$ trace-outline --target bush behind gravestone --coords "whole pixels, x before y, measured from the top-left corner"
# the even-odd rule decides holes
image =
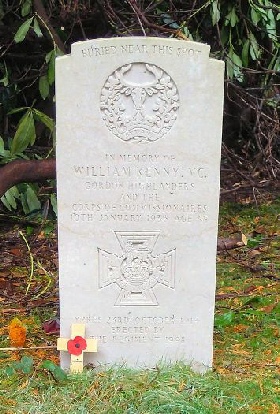
[[[234,164],[237,170],[243,169],[255,177],[275,179],[279,170],[279,114],[280,102],[279,79],[280,63],[279,48],[280,8],[277,3],[269,0],[239,2],[220,0],[212,0],[205,2],[183,1],[164,1],[156,2],[144,1],[139,5],[133,1],[122,2],[114,0],[100,1],[85,0],[72,2],[65,0],[59,2],[36,0],[25,0],[12,2],[0,2],[0,33],[3,45],[0,66],[0,95],[1,99],[0,114],[1,127],[0,134],[0,164],[5,164],[13,159],[39,159],[53,155],[54,137],[53,133],[54,103],[55,57],[59,54],[68,53],[73,42],[90,38],[135,35],[168,36],[210,43],[213,56],[226,60],[226,93],[223,154],[225,164]],[[6,199],[6,207],[12,209],[19,206],[15,199],[9,205]]]

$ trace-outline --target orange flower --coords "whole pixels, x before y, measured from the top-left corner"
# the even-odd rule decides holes
[[[24,344],[26,340],[26,335],[27,331],[26,327],[18,318],[14,318],[11,322],[8,327],[10,342],[11,340],[11,345],[17,347],[22,347]]]

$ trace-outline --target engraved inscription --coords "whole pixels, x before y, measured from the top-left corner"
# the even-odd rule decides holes
[[[115,304],[120,306],[129,305],[158,305],[153,289],[157,284],[161,284],[174,290],[175,280],[175,253],[176,249],[171,250],[157,256],[152,256],[152,251],[159,235],[159,232],[115,232],[117,238],[124,252],[122,257],[98,248],[99,266],[99,286],[101,289],[115,282],[121,290],[119,295]]]
[[[119,45],[97,46],[95,43],[90,46],[81,50],[81,54],[83,58],[88,58],[95,57],[106,56],[110,57],[114,55],[121,55],[125,54],[130,55],[144,55],[149,53],[153,55],[157,55],[164,56],[164,55],[185,57],[197,59],[202,56],[203,53],[202,50],[197,49],[187,46],[182,47],[180,46],[176,47],[169,45],[164,45],[154,44],[150,45],[144,44],[128,44],[117,46]]]
[[[207,165],[199,164],[184,163],[174,154],[146,152],[140,153],[104,153],[96,165],[78,164],[72,166],[72,170],[79,183],[88,193],[84,200],[78,200],[72,204],[71,221],[78,223],[120,222],[143,223],[170,223],[186,225],[202,224],[208,221],[211,214],[211,206],[206,204],[204,195],[211,185],[210,172]],[[107,201],[107,195],[110,191],[115,201]],[[200,189],[200,197],[195,201],[193,195]],[[183,197],[186,202],[181,202]]]
[[[177,113],[179,106],[179,96],[178,91],[174,82],[167,73],[157,66],[139,62],[125,65],[119,68],[109,76],[102,89],[100,101],[100,107],[105,124],[112,133],[123,141],[146,142],[153,142],[163,137],[170,129],[173,125],[177,117]]]
[[[82,323],[93,324],[96,328],[92,330],[98,329],[100,324],[107,327],[106,328],[103,335],[90,336],[102,343],[138,343],[151,342],[155,343],[162,342],[167,343],[174,342],[184,343],[187,339],[185,335],[180,333],[185,332],[187,326],[193,326],[202,322],[197,317],[193,316],[188,317],[171,314],[169,315],[149,315],[137,316],[130,312],[126,313],[128,314],[122,316],[114,315],[104,317],[99,315],[89,314],[82,316],[75,316],[75,321],[78,323]]]

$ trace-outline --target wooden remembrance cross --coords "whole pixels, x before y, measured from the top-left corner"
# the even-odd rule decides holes
[[[85,324],[71,324],[71,338],[58,338],[57,343],[57,350],[62,351],[67,351],[71,355],[70,372],[82,372],[84,363],[83,362],[83,356],[84,352],[97,352],[97,340],[93,339],[85,339]]]

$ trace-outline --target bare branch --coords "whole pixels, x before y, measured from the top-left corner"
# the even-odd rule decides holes
[[[0,197],[3,196],[6,191],[13,186],[19,183],[28,182],[34,182],[41,181],[47,179],[54,179],[56,176],[55,159],[48,159],[44,160],[16,160],[11,162],[0,168]]]

